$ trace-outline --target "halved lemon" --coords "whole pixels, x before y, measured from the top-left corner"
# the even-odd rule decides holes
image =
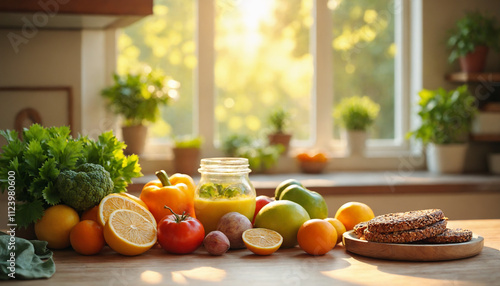
[[[273,253],[279,249],[283,241],[283,237],[277,232],[273,230],[262,228],[253,228],[247,230],[243,232],[242,237],[244,243],[249,250],[258,255],[269,255]]]
[[[111,213],[108,220],[105,225],[103,232],[106,243],[115,251],[121,254],[130,256],[142,254],[151,248],[157,242],[157,230],[155,225],[140,214],[134,211],[125,209],[118,209]]]
[[[116,193],[118,194],[125,197],[129,198],[138,203],[144,207],[149,210],[148,206],[146,205],[144,201],[143,201],[138,197],[126,192],[121,192],[123,193]]]
[[[113,211],[120,209],[126,209],[134,211],[141,215],[156,226],[156,221],[154,217],[150,211],[134,200],[128,197],[122,195],[116,194],[109,194],[100,201],[98,212],[98,222],[104,227],[109,217]]]

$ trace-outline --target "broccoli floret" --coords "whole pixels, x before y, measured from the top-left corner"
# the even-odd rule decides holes
[[[114,186],[109,173],[101,165],[89,163],[86,163],[79,166],[75,171],[71,170],[64,171],[59,174],[56,183],[56,187],[60,195],[61,199],[65,204],[74,208],[75,210],[80,211],[85,210],[98,204],[108,194],[112,193]]]

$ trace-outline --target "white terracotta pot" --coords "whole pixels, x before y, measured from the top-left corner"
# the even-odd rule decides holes
[[[350,156],[364,156],[365,152],[365,147],[367,136],[367,135],[366,131],[360,131],[346,130],[346,133],[345,133],[347,141],[347,154]]]
[[[465,158],[467,150],[468,145],[464,143],[465,144],[436,144],[430,143],[427,147],[427,151],[426,155],[428,171],[439,174],[442,173],[462,173],[464,170],[465,162]]]

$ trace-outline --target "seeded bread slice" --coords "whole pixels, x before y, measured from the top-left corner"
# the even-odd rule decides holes
[[[420,210],[396,213],[391,213],[375,217],[367,223],[367,229],[373,233],[391,233],[401,231],[417,229],[425,227],[433,224],[444,219],[445,217],[441,209],[428,209],[426,210]]]
[[[365,239],[372,242],[391,243],[408,243],[425,239],[436,236],[442,233],[446,230],[447,221],[443,219],[433,224],[416,229],[382,233],[374,232],[370,231],[369,228],[365,229],[364,234]]]
[[[456,228],[453,229],[447,228],[444,232],[434,237],[428,238],[422,241],[422,243],[434,243],[438,244],[453,243],[457,243],[466,242],[471,240],[473,235],[472,231],[466,229]]]

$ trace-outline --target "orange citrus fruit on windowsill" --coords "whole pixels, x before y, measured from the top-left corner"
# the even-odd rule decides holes
[[[283,241],[283,237],[277,232],[273,230],[262,228],[252,228],[247,230],[243,232],[242,237],[244,243],[247,248],[254,253],[258,255],[269,255],[273,253],[279,249]]]
[[[143,216],[134,211],[125,209],[118,209],[111,213],[104,227],[104,238],[108,245],[115,251],[121,254],[131,256],[142,254],[151,248],[157,242],[157,230],[154,224]]]

